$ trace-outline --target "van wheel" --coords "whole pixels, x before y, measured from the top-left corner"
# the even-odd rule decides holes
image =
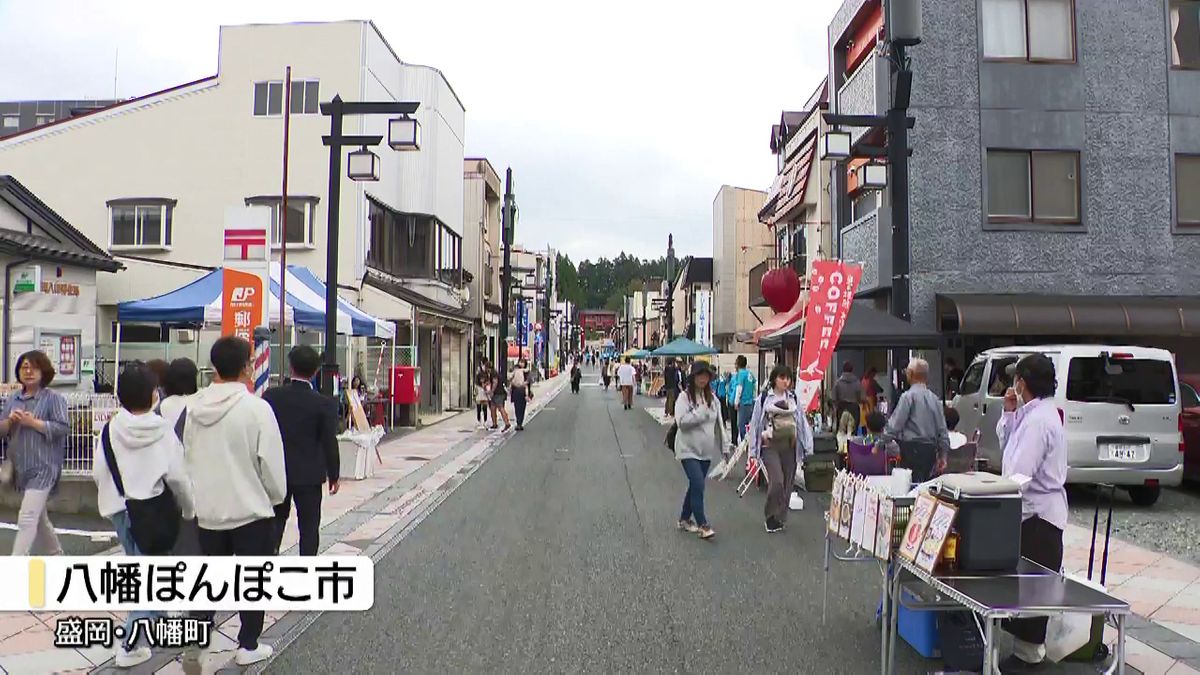
[[[1154,505],[1159,499],[1161,492],[1161,486],[1135,486],[1127,488],[1132,502],[1138,506],[1148,507]]]

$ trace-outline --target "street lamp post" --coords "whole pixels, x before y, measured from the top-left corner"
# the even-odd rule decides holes
[[[669,233],[668,242],[668,249],[666,262],[667,268],[667,291],[666,314],[667,327],[666,328],[666,342],[670,342],[674,338],[673,329],[673,291],[675,280],[675,252],[673,246],[673,235]]]
[[[506,188],[502,210],[502,240],[503,254],[501,288],[501,314],[496,361],[500,381],[504,383],[506,376],[510,290],[512,286],[511,252],[515,225],[516,207],[511,167],[506,172]]]
[[[547,263],[544,287],[545,305],[545,310],[543,322],[543,361],[544,371],[547,378],[549,377],[550,369],[550,349],[551,345],[550,341],[551,303],[553,283],[553,276],[552,267],[548,256]]]
[[[404,122],[400,125],[389,124],[389,145],[395,150],[419,150],[419,123],[410,117],[420,107],[418,102],[344,102],[338,94],[330,102],[320,104],[320,112],[331,119],[330,135],[323,137],[323,145],[330,147],[328,213],[326,251],[326,287],[324,329],[325,351],[322,368],[322,392],[332,395],[334,380],[338,375],[337,348],[337,295],[341,169],[341,154],[346,147],[361,147],[348,160],[348,174],[352,180],[378,180],[378,157],[366,149],[380,144],[384,138],[380,135],[342,135],[343,117],[359,115],[401,115]]]

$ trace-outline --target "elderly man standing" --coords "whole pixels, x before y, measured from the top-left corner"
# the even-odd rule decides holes
[[[916,358],[911,360],[906,370],[906,377],[911,386],[902,394],[882,436],[883,440],[897,440],[901,450],[900,467],[912,469],[914,482],[921,482],[929,479],[934,472],[935,467],[943,464],[950,447],[949,435],[945,417],[944,405],[940,397],[928,389],[929,363],[923,359]]]

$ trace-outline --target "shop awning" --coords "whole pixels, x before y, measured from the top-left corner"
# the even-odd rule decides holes
[[[170,324],[219,324],[221,320],[221,299],[223,280],[223,268],[217,268],[203,277],[169,293],[146,299],[118,303],[118,320],[122,322],[136,322]],[[285,313],[286,320],[296,325],[312,328],[322,328],[324,324],[325,285],[308,269],[300,266],[288,266],[286,281],[287,299]],[[339,297],[338,302],[337,328],[339,333],[393,339],[395,331],[393,324],[375,318]],[[279,316],[281,268],[277,263],[272,263],[270,277],[269,312],[273,322]]]
[[[967,335],[1136,336],[1178,337],[1200,335],[1200,297],[1184,296],[1095,296],[947,294],[937,296],[939,323],[942,332]]]
[[[941,336],[936,332],[923,329],[871,306],[865,300],[854,300],[836,349],[933,348],[941,345]],[[760,341],[760,348],[774,348],[786,340],[800,341],[803,336],[803,321],[793,325],[788,329]]]
[[[804,295],[802,292],[792,307],[784,312],[780,312],[769,318],[753,332],[753,341],[762,345],[762,340],[780,336],[803,324],[805,304]]]
[[[715,354],[720,351],[716,349],[696,342],[685,337],[678,337],[665,345],[657,349],[652,351],[650,355],[654,357],[688,357]]]

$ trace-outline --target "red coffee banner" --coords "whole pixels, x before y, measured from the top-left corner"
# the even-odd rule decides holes
[[[821,403],[816,396],[845,324],[862,274],[861,266],[836,260],[814,261],[810,281],[810,293],[805,315],[805,324],[797,380],[797,386],[800,402],[809,411],[817,409]]]

